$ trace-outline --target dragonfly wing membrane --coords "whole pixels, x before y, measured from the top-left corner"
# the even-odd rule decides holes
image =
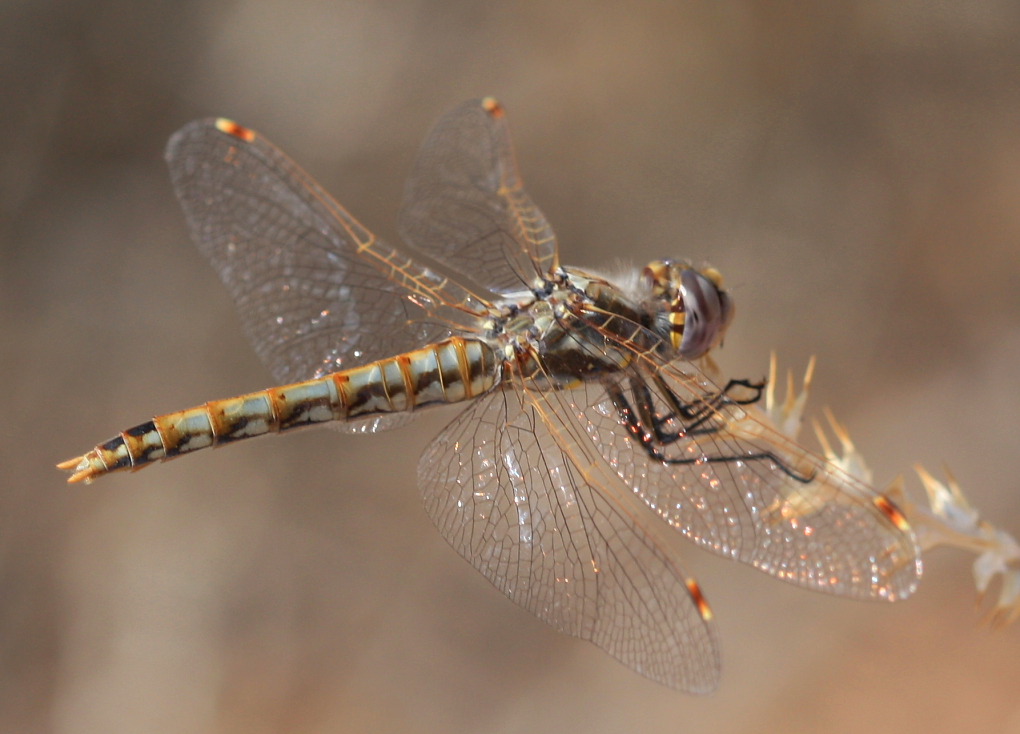
[[[560,631],[592,641],[615,658],[649,678],[683,691],[706,692],[715,688],[721,666],[714,628],[698,607],[684,573],[669,554],[648,535],[643,524],[590,484],[547,428],[541,409],[523,391],[497,390],[473,404],[429,445],[419,463],[419,483],[427,511],[449,543],[508,597]]]
[[[729,405],[715,398],[721,393],[687,362],[655,366],[637,377],[621,377],[615,385],[589,384],[573,393],[578,399],[569,407],[592,443],[630,489],[666,521],[702,547],[753,566],[780,579],[820,591],[856,598],[898,600],[912,593],[920,578],[919,550],[914,535],[886,498],[769,428],[753,406]],[[628,427],[627,411],[648,416],[658,425],[658,432],[645,425]],[[677,404],[690,415],[678,417]]]
[[[492,98],[465,102],[442,117],[425,140],[406,186],[400,221],[401,234],[409,244],[495,293],[502,293],[530,288],[538,277],[548,275],[557,264],[557,240],[543,214],[525,192],[517,169],[505,112]]]
[[[172,182],[199,250],[208,258],[233,297],[245,331],[259,356],[279,382],[295,382],[391,356],[446,338],[460,315],[449,303],[469,303],[469,296],[374,238],[302,170],[262,136],[224,120],[209,119],[192,122],[172,136],[166,151]]]

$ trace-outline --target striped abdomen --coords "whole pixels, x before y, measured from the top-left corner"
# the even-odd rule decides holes
[[[68,482],[89,481],[102,474],[129,469],[138,469],[158,460],[168,460],[196,450],[270,433],[281,432],[332,421],[348,421],[385,413],[409,411],[426,405],[457,402],[474,398],[493,387],[498,377],[499,355],[484,342],[455,337],[425,348],[312,380],[213,402],[195,408],[161,416],[125,431],[82,456],[59,464],[58,468],[73,472]]]

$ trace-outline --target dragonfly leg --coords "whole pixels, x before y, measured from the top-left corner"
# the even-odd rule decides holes
[[[693,433],[688,426],[675,433],[666,434],[657,426],[650,391],[642,382],[635,380],[632,385],[637,405],[631,406],[623,389],[616,383],[606,384],[607,391],[620,417],[621,422],[635,442],[654,460],[667,465],[697,465],[705,463],[731,463],[743,461],[770,460],[783,472],[799,483],[810,483],[815,476],[802,476],[791,469],[777,456],[769,451],[758,451],[740,455],[710,456],[704,454],[694,457],[668,457],[663,449],[683,438],[689,438],[693,435],[705,435],[718,432],[721,428],[717,426],[695,428]],[[708,419],[714,412],[694,420],[701,427]]]
[[[666,445],[688,436],[709,435],[719,431],[718,426],[706,425],[725,405],[748,405],[760,400],[766,382],[752,382],[746,379],[731,379],[721,391],[709,395],[695,403],[684,403],[679,398],[657,374],[654,378],[660,394],[673,412],[662,415],[654,413],[652,393],[645,381],[631,378],[631,387],[641,419],[652,428],[659,443]],[[731,397],[729,393],[733,388],[740,386],[756,391],[752,397],[743,399]],[[662,427],[671,422],[679,423],[681,427],[674,431],[665,431]]]
[[[721,408],[726,405],[750,405],[759,401],[766,385],[765,381],[753,382],[747,379],[731,379],[723,389],[716,393],[709,395],[695,403],[683,403],[659,375],[655,375],[654,380],[662,396],[674,411],[675,415],[687,420],[696,420],[703,422],[709,416],[713,415]],[[729,393],[735,387],[744,387],[754,391],[754,396],[742,399],[731,397]],[[667,415],[661,421],[665,422],[674,416]],[[643,386],[646,391],[648,386]]]

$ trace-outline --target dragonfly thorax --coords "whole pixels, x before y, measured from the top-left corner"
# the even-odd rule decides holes
[[[583,288],[579,288],[564,271],[558,271],[552,280],[538,282],[533,290],[505,293],[502,299],[496,302],[490,312],[488,332],[491,340],[500,344],[509,357],[511,349],[519,352],[538,348],[556,326],[558,318],[569,307],[575,308],[588,299]]]

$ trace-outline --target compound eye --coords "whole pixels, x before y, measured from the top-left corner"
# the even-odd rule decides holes
[[[688,359],[695,359],[705,354],[716,342],[727,325],[726,321],[732,310],[727,300],[725,304],[720,296],[720,291],[708,277],[691,269],[686,269],[680,273],[681,291],[686,315],[683,330],[683,336],[678,349],[681,355]]]

